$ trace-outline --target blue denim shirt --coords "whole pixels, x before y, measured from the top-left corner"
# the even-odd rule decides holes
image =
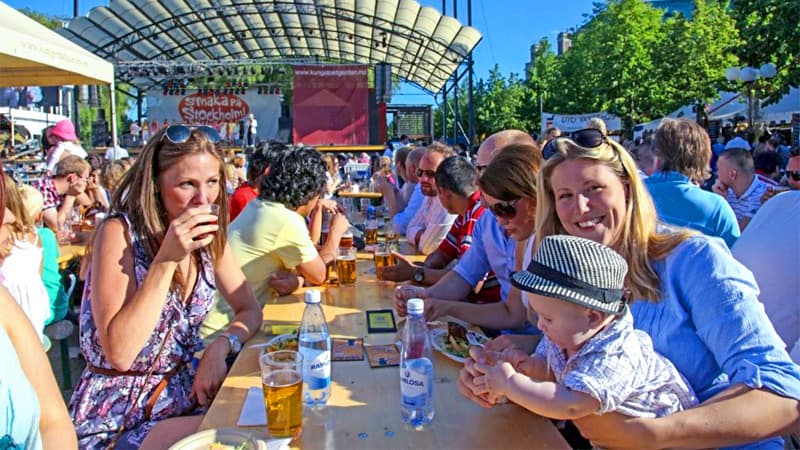
[[[692,184],[688,177],[675,171],[668,172],[655,172],[649,177],[644,182],[650,193],[658,213],[659,219],[666,223],[678,226],[691,228],[710,236],[721,237],[730,249],[740,235],[739,225],[733,210],[726,200],[718,194],[704,190]]]
[[[509,275],[514,268],[515,241],[505,235],[504,231],[497,222],[496,217],[488,209],[481,216],[474,225],[472,245],[459,260],[457,265],[453,270],[471,286],[476,286],[485,276],[488,271],[493,271],[501,287],[500,292],[503,302],[507,299],[511,286]]]
[[[658,302],[636,301],[631,305],[635,328],[645,331],[651,336],[655,350],[668,358],[688,380],[701,403],[733,384],[741,383],[751,388],[764,388],[782,396],[800,399],[800,369],[790,359],[758,299],[759,290],[752,273],[734,259],[722,239],[700,235],[688,239],[676,247],[665,259],[652,263],[660,279],[662,299]],[[783,439],[777,438],[737,448],[783,448]]]
[[[405,209],[402,211],[397,213],[393,218],[393,231],[403,236],[406,232],[406,228],[421,206],[425,197],[421,190],[419,183],[417,183],[413,190]]]

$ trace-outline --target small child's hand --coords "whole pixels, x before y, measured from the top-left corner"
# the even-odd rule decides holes
[[[505,396],[511,378],[516,372],[512,364],[506,361],[498,361],[492,364],[477,362],[474,367],[477,372],[483,374],[475,377],[473,382],[479,386],[483,386],[483,391],[477,394],[485,394],[494,401],[498,398]]]
[[[499,359],[509,362],[515,369],[516,371],[520,372],[520,365],[527,361],[530,357],[527,353],[519,349],[511,348],[503,350],[500,354]]]

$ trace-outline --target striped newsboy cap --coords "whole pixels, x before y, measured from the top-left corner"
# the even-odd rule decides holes
[[[626,299],[624,280],[629,267],[623,257],[609,247],[591,240],[567,235],[546,236],[541,242],[526,270],[515,273],[511,277],[513,285],[521,290],[567,301],[599,311],[612,314],[620,314],[625,311]]]

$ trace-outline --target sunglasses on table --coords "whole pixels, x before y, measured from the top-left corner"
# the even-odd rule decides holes
[[[594,148],[598,147],[607,141],[606,135],[600,130],[592,128],[586,128],[570,133],[565,136],[560,136],[553,139],[548,142],[543,149],[543,159],[547,160],[557,153],[557,142],[564,140],[570,140],[579,146],[586,148]]]
[[[514,218],[517,212],[516,208],[516,204],[519,200],[519,198],[513,200],[507,201],[501,201],[487,207],[497,218],[509,220]]]
[[[417,170],[416,174],[418,178],[420,178],[424,175],[429,178],[434,178],[436,173],[435,171],[431,170],[427,170],[417,169]]]
[[[186,143],[191,136],[192,131],[195,130],[199,131],[205,134],[209,141],[214,144],[218,143],[221,139],[217,130],[212,127],[203,125],[199,126],[177,125],[171,125],[166,130],[162,137],[162,141],[165,138],[173,144],[181,144]]]

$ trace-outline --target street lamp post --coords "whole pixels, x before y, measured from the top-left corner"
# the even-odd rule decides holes
[[[739,67],[731,67],[727,69],[725,75],[727,80],[731,82],[739,82],[745,85],[746,103],[746,115],[749,132],[754,132],[753,127],[755,122],[760,119],[760,101],[759,97],[760,91],[760,87],[757,82],[760,79],[768,79],[776,76],[776,68],[774,64],[770,63],[766,63],[758,69],[751,67],[737,68]]]

